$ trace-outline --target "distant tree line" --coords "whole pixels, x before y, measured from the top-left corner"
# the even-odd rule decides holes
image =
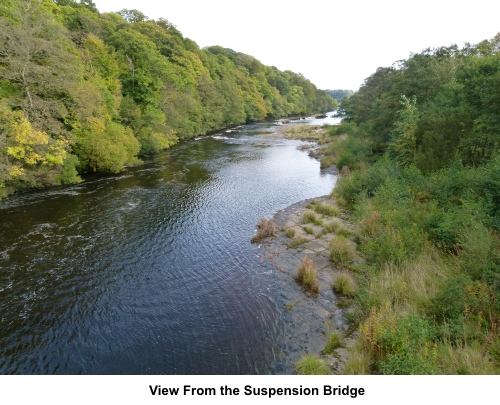
[[[140,157],[156,153],[173,145],[179,140],[222,128],[252,121],[331,110],[336,106],[336,102],[302,75],[264,65],[251,56],[217,46],[200,49],[195,42],[185,37],[166,19],[151,20],[138,10],[125,10],[115,13],[99,13],[92,0],[3,0],[0,6],[0,198],[19,189],[80,182],[79,173],[90,170],[116,172],[139,162]]]
[[[336,89],[332,90],[328,89],[323,91],[327,92],[326,93],[339,102],[341,102],[344,97],[350,98],[354,93],[354,90],[348,90]]]

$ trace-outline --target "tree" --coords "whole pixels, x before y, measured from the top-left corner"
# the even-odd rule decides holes
[[[72,46],[67,39],[64,27],[45,11],[35,2],[20,0],[15,2],[9,19],[0,16],[0,79],[6,80],[20,91],[11,98],[12,104],[20,108],[26,113],[28,120],[38,128],[45,131],[59,135],[64,133],[64,129],[60,122],[67,113],[65,106],[60,100],[66,95],[81,76],[82,69],[74,52],[70,52]]]
[[[394,125],[394,130],[392,133],[392,141],[389,146],[389,153],[394,156],[399,165],[404,166],[411,165],[414,161],[416,150],[416,135],[417,125],[419,118],[419,114],[416,102],[416,96],[409,100],[405,95],[401,95],[401,104],[404,108],[399,111],[398,110],[399,118]]]
[[[117,13],[122,16],[125,20],[132,24],[141,22],[149,20],[150,19],[141,12],[135,9],[123,9]]]

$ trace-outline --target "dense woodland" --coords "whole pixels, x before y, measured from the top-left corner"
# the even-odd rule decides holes
[[[334,192],[339,202],[350,211],[358,229],[354,239],[367,261],[365,266],[350,266],[358,279],[357,312],[352,318],[359,326],[360,338],[346,371],[355,373],[418,374],[491,374],[500,372],[500,63],[500,35],[475,45],[453,46],[425,50],[386,68],[378,68],[352,97],[343,99],[339,110],[344,119],[342,126],[331,130],[328,150],[343,173]]]
[[[67,184],[81,181],[79,173],[90,170],[116,172],[139,162],[141,157],[155,153],[171,146],[180,140],[242,123],[278,117],[328,111],[336,107],[336,101],[299,74],[264,65],[251,56],[217,46],[201,49],[192,40],[185,38],[167,19],[151,20],[137,10],[123,10],[117,13],[99,13],[92,0],[4,0],[0,3],[0,198],[17,190],[55,184]]]

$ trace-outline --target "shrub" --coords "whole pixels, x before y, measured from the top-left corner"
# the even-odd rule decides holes
[[[257,225],[258,229],[257,234],[252,237],[251,241],[252,243],[257,242],[269,236],[275,236],[277,229],[277,227],[274,221],[275,220],[269,219],[261,218],[258,223]]]
[[[296,232],[293,228],[288,228],[287,230],[286,228],[285,235],[289,238],[293,238],[295,236]]]
[[[398,315],[388,303],[380,309],[372,308],[370,315],[360,328],[361,333],[365,343],[372,351],[383,374],[435,374],[439,371],[435,366],[435,346],[432,342],[432,328],[430,322],[425,318],[416,314]]]
[[[296,370],[297,374],[304,375],[325,375],[329,374],[329,369],[325,361],[317,357],[310,355],[305,355],[297,362],[295,370]]]
[[[340,266],[344,266],[353,260],[354,256],[353,249],[351,242],[346,238],[341,236],[336,236],[330,243],[331,250],[330,253],[330,257],[331,261]]]
[[[353,277],[349,272],[343,272],[337,276],[333,285],[333,290],[337,293],[343,295],[347,297],[353,297],[356,295],[357,287],[356,283]]]
[[[319,292],[319,288],[316,270],[315,269],[315,265],[313,260],[305,256],[302,261],[301,265],[299,266],[295,280],[307,291],[313,294],[317,294]]]

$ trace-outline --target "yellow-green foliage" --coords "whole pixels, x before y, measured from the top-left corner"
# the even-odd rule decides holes
[[[330,243],[330,257],[331,261],[340,266],[345,266],[354,260],[354,248],[352,242],[348,239],[342,236],[336,236]]]
[[[339,208],[335,205],[326,203],[322,203],[316,200],[313,200],[308,206],[308,208],[310,208],[319,214],[336,217],[340,214],[340,212]]]
[[[79,133],[79,150],[83,160],[93,170],[107,171],[116,173],[122,170],[126,166],[134,165],[141,161],[136,157],[140,149],[139,141],[135,138],[131,130],[116,123],[95,118],[89,119],[88,124],[84,130]]]
[[[310,210],[306,210],[303,215],[303,222],[306,223],[312,223],[316,225],[321,226],[322,224],[322,222],[314,211]]]
[[[324,360],[314,356],[310,355],[304,355],[297,363],[295,369],[298,375],[325,375],[329,374],[329,368]]]
[[[337,333],[333,332],[329,332],[326,336],[328,340],[325,348],[323,352],[323,354],[333,354],[334,350],[338,348],[343,347],[342,341],[340,337]]]
[[[396,312],[388,302],[380,308],[373,307],[368,318],[360,327],[361,335],[366,347],[370,349],[374,356],[381,371],[385,374],[436,374],[440,371],[436,368],[437,343],[432,342],[432,326],[426,318],[416,314],[401,314]]]
[[[21,135],[9,138],[12,144],[0,145],[0,155],[9,157],[0,164],[2,196],[20,188],[79,181],[74,169],[117,172],[138,162],[138,157],[155,153],[172,146],[180,138],[191,137],[229,126],[262,119],[331,110],[337,103],[301,75],[289,71],[283,72],[264,65],[251,56],[218,46],[201,49],[165,20],[149,20],[137,10],[99,14],[96,9],[71,2],[31,1],[28,8],[24,1],[15,0],[0,9],[0,46],[3,58],[0,67],[0,98],[7,110],[24,111],[26,122],[15,120]],[[317,137],[323,130],[307,126],[291,130],[297,136],[300,131],[307,137]],[[82,20],[86,28],[82,32]]]
[[[319,286],[314,261],[306,256],[305,256],[302,261],[298,269],[295,279],[304,289],[310,293],[315,294],[319,293]]]
[[[295,235],[296,231],[292,228],[289,228],[285,230],[285,235],[289,238],[293,238]]]
[[[303,228],[306,233],[311,235],[314,234],[314,230],[310,227],[303,227]]]

